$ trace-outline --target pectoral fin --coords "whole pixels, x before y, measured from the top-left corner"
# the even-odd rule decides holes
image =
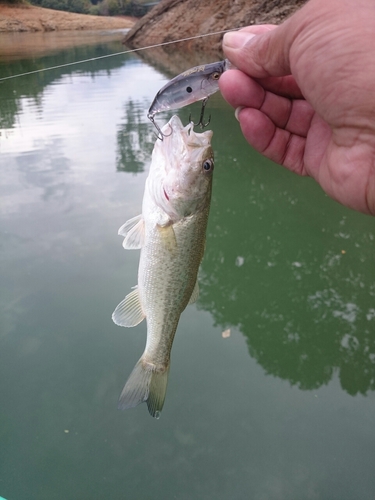
[[[138,325],[145,317],[139,297],[138,288],[139,287],[135,287],[133,291],[128,294],[118,305],[112,315],[112,319],[114,323],[120,326],[127,327],[132,327]]]
[[[124,237],[123,247],[126,249],[139,249],[143,246],[144,238],[144,220],[141,214],[129,220],[118,229],[118,234]]]
[[[172,224],[164,226],[162,226],[158,225],[157,227],[159,231],[159,233],[161,237],[163,246],[168,249],[171,253],[172,254],[176,252],[177,250],[177,242],[174,230]]]

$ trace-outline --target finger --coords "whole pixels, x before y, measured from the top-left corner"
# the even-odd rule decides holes
[[[257,82],[265,89],[279,95],[295,99],[302,99],[304,98],[293,76],[289,75],[284,77],[273,77],[261,79],[253,79]],[[224,72],[220,78],[219,83],[228,78],[233,78],[235,74],[237,79],[239,76],[239,71],[234,69],[229,71]],[[232,73],[236,71],[238,73]]]
[[[237,70],[231,70],[223,73],[219,80],[219,86],[224,98],[229,104],[235,108],[242,106],[260,108],[264,100],[264,96],[265,92],[261,85],[241,71]]]
[[[291,132],[305,137],[309,129],[312,117],[314,112],[310,105],[305,100],[291,100],[287,98],[279,96],[265,90],[260,84],[241,72],[234,70],[223,74],[219,81],[220,88],[225,99],[236,109],[240,107],[255,108],[261,111],[279,128],[283,128]]]
[[[310,105],[304,100],[292,100],[278,96],[270,92],[265,92],[265,98],[263,103],[259,110],[265,114],[274,124],[278,128],[284,129],[292,134],[296,134],[302,137],[306,137],[310,127],[312,118],[314,115],[314,111]]]
[[[263,88],[279,95],[295,99],[303,99],[304,97],[297,83],[292,75],[280,77],[271,77],[259,79],[254,79],[261,84]]]
[[[247,33],[257,34],[261,34],[272,30],[276,28],[278,26],[275,24],[263,24],[259,25],[255,25],[247,26],[237,31],[249,32]]]
[[[291,74],[289,57],[290,48],[293,41],[293,35],[292,30],[288,30],[291,18],[283,24],[275,28],[256,33],[253,26],[251,30],[243,30],[226,33],[223,38],[223,50],[227,58],[239,69],[251,76],[257,78],[262,78],[278,76],[285,76]]]
[[[238,115],[243,135],[252,146],[258,151],[271,160],[284,166],[290,170],[301,175],[307,175],[304,165],[304,154],[306,139],[283,129],[278,128],[265,114],[258,110],[249,108],[243,108]]]
[[[270,77],[262,78],[261,84],[265,89],[287,97],[290,97],[299,99],[304,98],[301,91],[292,74],[281,77]],[[254,25],[243,28],[238,31],[248,34],[250,40],[254,35],[258,35],[269,32],[278,27],[277,25],[266,24],[268,25]],[[228,37],[223,41],[223,49],[226,50],[226,44]]]

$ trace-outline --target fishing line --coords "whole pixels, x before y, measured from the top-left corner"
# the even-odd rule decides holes
[[[84,63],[91,62],[98,60],[136,52],[140,51],[164,46],[177,43],[219,34],[227,33],[227,32],[239,30],[241,28],[231,28],[231,29],[208,33],[175,40],[147,46],[138,48],[131,49],[124,51],[115,53],[82,60],[63,64],[22,73],[8,76],[0,78],[0,82],[3,81],[28,75],[39,73],[52,70]]]

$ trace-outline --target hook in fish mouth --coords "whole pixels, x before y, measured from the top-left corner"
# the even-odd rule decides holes
[[[163,141],[164,137],[170,137],[173,131],[171,126],[169,125],[171,129],[171,132],[168,134],[163,133],[159,126],[155,121],[154,115],[153,115],[149,113],[148,114],[147,116],[152,123],[155,127],[157,131],[156,136],[159,140]]]
[[[206,127],[210,124],[211,118],[211,114],[209,117],[207,122],[205,124],[204,121],[203,122],[204,118],[205,107],[207,103],[208,99],[208,97],[206,97],[202,102],[201,112],[200,114],[199,121],[196,123],[193,122],[191,118],[191,114],[189,114],[189,122],[192,122],[194,126],[198,126],[199,125],[201,129],[205,128]]]
[[[210,124],[211,118],[211,114],[206,122],[204,122],[204,117],[205,107],[209,98],[207,97],[202,100],[201,112],[200,115],[199,120],[196,124],[191,118],[191,114],[189,114],[189,123],[192,123],[193,126],[198,126],[202,129],[206,127]],[[158,125],[155,120],[155,115],[152,113],[148,113],[147,116],[152,123],[155,127],[157,131],[156,136],[159,140],[163,141],[164,137],[170,137],[173,131],[171,125],[169,124],[171,131],[169,134],[165,134]]]

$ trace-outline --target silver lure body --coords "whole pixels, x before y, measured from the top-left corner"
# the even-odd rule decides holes
[[[219,90],[218,81],[223,72],[233,67],[227,59],[219,62],[212,63],[191,68],[170,80],[167,84],[158,91],[148,111],[148,117],[152,118],[161,111],[178,109],[200,100],[206,99],[211,95]]]

